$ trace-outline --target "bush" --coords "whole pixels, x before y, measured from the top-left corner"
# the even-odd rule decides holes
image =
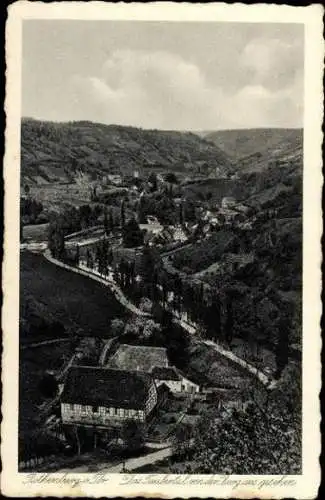
[[[139,305],[139,309],[143,311],[143,312],[150,313],[152,312],[152,308],[153,304],[151,300],[149,298],[145,297],[143,297],[140,302]]]
[[[111,327],[112,335],[115,336],[119,336],[123,333],[124,327],[124,322],[121,320],[117,318],[114,318],[111,322]]]

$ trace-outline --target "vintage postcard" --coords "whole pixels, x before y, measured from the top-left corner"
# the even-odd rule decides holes
[[[319,489],[321,352],[321,233],[323,68],[322,7],[316,4],[306,7],[228,4],[60,2],[49,3],[21,1],[9,6],[6,30],[6,52],[5,235],[3,276],[2,443],[2,493],[8,496],[266,498],[314,499]]]

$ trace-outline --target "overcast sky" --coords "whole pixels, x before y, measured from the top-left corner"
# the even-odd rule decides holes
[[[258,127],[301,127],[303,122],[303,72],[304,48],[303,25],[289,24],[204,23],[154,22],[32,20],[23,22],[23,61],[22,112],[23,116],[56,121],[85,120],[160,129],[207,130]]]

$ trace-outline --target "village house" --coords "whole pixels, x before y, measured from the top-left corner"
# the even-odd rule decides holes
[[[108,174],[107,176],[107,180],[112,184],[117,185],[121,185],[122,181],[122,179],[121,175],[117,174]]]
[[[157,390],[156,385],[152,377],[145,373],[138,373],[121,370],[116,370],[98,367],[80,366],[73,366],[69,370],[61,397],[61,414],[63,423],[83,426],[112,427],[120,426],[127,420],[132,420],[144,424],[157,403]]]
[[[200,389],[199,385],[186,378],[184,374],[179,370],[175,367],[154,367],[151,372],[157,386],[158,387],[164,384],[173,392],[180,393],[199,393]]]
[[[152,215],[147,215],[147,223],[149,224],[160,225],[158,220],[156,216]]]
[[[143,372],[150,374],[155,381],[157,387],[164,383],[173,392],[185,392],[194,393],[200,390],[199,385],[191,381],[177,368],[169,366],[167,352],[166,348],[146,346],[136,346],[121,344],[109,360],[106,366],[130,371]]]
[[[163,227],[159,222],[157,223],[150,222],[152,223],[144,224],[139,224],[140,229],[143,230],[144,230],[154,235],[157,235],[163,232]]]
[[[234,208],[236,204],[236,200],[232,197],[225,197],[222,199],[221,206],[224,209],[232,209]]]
[[[173,237],[174,241],[178,241],[183,242],[187,241],[188,238],[184,230],[181,225],[178,225],[173,228],[174,232],[173,233]]]

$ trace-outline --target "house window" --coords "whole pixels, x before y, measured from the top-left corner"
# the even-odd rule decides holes
[[[98,405],[94,405],[96,406],[93,406],[93,412],[96,413],[98,412]]]
[[[69,404],[68,406],[71,412],[72,411],[74,410],[74,405],[73,404]]]

